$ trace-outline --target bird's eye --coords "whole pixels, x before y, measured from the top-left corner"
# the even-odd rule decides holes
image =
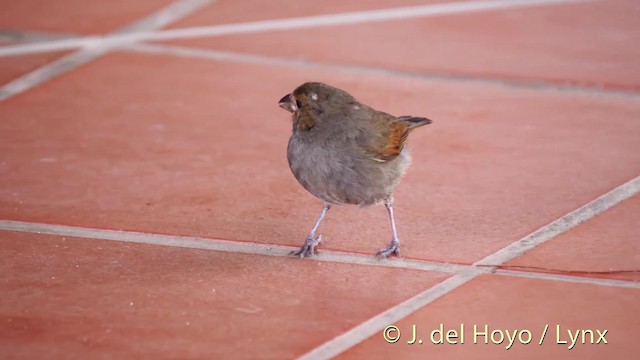
[[[302,108],[303,105],[301,101],[297,100],[295,101],[296,103],[296,105],[298,109]]]

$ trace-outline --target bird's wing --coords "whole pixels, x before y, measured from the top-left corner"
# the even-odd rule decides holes
[[[410,131],[414,128],[431,123],[429,119],[424,118],[407,116],[397,117],[381,112],[375,112],[361,130],[366,133],[359,137],[359,144],[373,160],[381,162],[386,162],[394,159],[401,153]]]
[[[375,161],[384,162],[392,160],[398,156],[401,152],[409,132],[409,123],[402,121],[391,115],[380,112],[374,112],[370,118],[365,122],[361,122],[361,128],[362,134],[359,138],[360,145],[369,157]]]

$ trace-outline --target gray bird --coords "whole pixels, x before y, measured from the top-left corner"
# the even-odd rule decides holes
[[[407,116],[396,117],[376,110],[359,102],[347,92],[320,82],[308,82],[299,86],[290,94],[285,95],[279,102],[279,106],[293,114],[293,130],[288,145],[288,162],[295,177],[306,190],[324,202],[323,208],[302,247],[291,254],[302,257],[312,256],[322,237],[315,234],[322,220],[332,205],[351,204],[361,206],[384,204],[387,208],[391,224],[392,238],[390,245],[380,250],[376,255],[383,258],[393,254],[399,256],[399,241],[394,220],[392,192],[410,163],[410,156],[404,145],[410,130],[433,122],[427,118]]]

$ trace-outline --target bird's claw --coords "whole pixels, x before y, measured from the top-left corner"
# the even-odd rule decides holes
[[[389,257],[390,255],[394,255],[398,257],[400,257],[399,247],[399,243],[398,241],[394,239],[389,246],[380,250],[376,255],[376,257],[381,259]]]
[[[305,242],[301,248],[290,252],[290,255],[297,256],[301,258],[308,257],[312,256],[315,253],[317,253],[316,246],[320,244],[322,240],[322,235],[320,235],[314,239],[313,236],[308,236]]]

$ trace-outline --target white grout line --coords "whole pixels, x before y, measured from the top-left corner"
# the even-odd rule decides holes
[[[52,78],[88,62],[102,55],[116,47],[116,44],[106,45],[96,37],[88,37],[83,49],[60,58],[14,80],[0,87],[0,101],[5,100],[43,83]],[[193,12],[210,3],[212,0],[179,0],[133,24],[113,33],[117,36],[125,36],[133,31],[147,31],[163,27]],[[66,39],[41,43],[32,43],[38,46],[42,45],[49,46],[51,50],[61,50],[65,48],[56,48],[54,44],[72,44],[78,39]],[[17,46],[30,46],[28,44]],[[0,48],[1,52],[5,48]]]
[[[268,256],[289,257],[290,251],[298,248],[279,245],[269,245],[257,243],[186,236],[155,234],[127,231],[112,230],[5,220],[0,220],[0,230],[54,235],[143,244],[206,250]],[[373,256],[353,254],[328,250],[324,250],[314,256],[311,260],[370,266],[375,266],[404,269],[459,274],[472,272],[491,273],[497,275],[559,281],[628,288],[640,288],[640,282],[599,278],[552,274],[514,270],[493,269],[489,267],[480,268],[468,265],[444,263],[400,258],[390,259],[379,259]]]
[[[580,2],[591,1],[589,0],[487,0],[483,1],[475,1],[455,2],[417,6],[353,12],[282,19],[260,21],[168,30],[145,35],[145,40],[168,40],[184,38],[204,37],[286,30],[365,23],[436,16],[500,9]]]
[[[73,38],[67,39],[47,41],[13,45],[7,45],[0,47],[0,57],[13,56],[32,54],[77,49],[87,47],[98,47],[105,37],[101,36],[87,36],[85,37]]]
[[[89,47],[121,46],[135,42],[153,40],[167,40],[202,37],[209,37],[238,34],[257,33],[271,31],[285,30],[365,23],[445,15],[511,8],[574,3],[592,1],[596,0],[486,0],[476,1],[455,2],[417,6],[384,9],[292,18],[207,26],[166,30],[162,31],[148,31],[117,35],[86,37],[56,42],[41,43],[7,46],[0,48],[0,56],[5,56]]]
[[[604,211],[623,200],[632,196],[640,191],[640,176],[580,208],[545,226],[522,239],[471,265],[427,261],[402,258],[380,259],[373,256],[325,250],[313,256],[312,260],[363,265],[460,274],[469,272],[476,273],[494,273],[500,275],[526,277],[545,279],[559,279],[570,282],[588,282],[592,280],[596,283],[611,286],[616,286],[628,281],[535,272],[520,270],[496,269],[496,267],[511,259],[522,256],[525,252],[580,223]],[[0,220],[0,230],[47,234],[155,245],[270,256],[288,257],[289,252],[295,247],[240,241],[215,239],[192,236],[169,235],[117,230],[102,229],[6,220]],[[623,285],[627,287],[640,286],[640,283]]]
[[[539,81],[495,78],[483,76],[461,75],[423,72],[415,72],[359,65],[338,64],[315,62],[303,59],[294,59],[242,53],[209,49],[205,49],[171,45],[157,44],[137,43],[121,48],[125,50],[156,55],[160,54],[165,55],[221,61],[292,68],[293,67],[304,69],[316,69],[349,74],[360,74],[370,76],[379,76],[444,81],[449,81],[516,88],[549,90],[589,96],[605,96],[620,97],[636,99],[640,97],[640,93],[629,90],[611,89],[568,84],[557,84]]]
[[[77,37],[77,34],[62,33],[58,32],[53,33],[49,32],[32,31],[4,30],[0,30],[0,41],[8,41],[12,43],[30,43],[37,42],[58,41]]]
[[[213,239],[191,236],[182,236],[144,233],[139,232],[99,229],[38,223],[4,220],[0,220],[0,230],[47,234],[105,240],[186,248],[270,256],[289,257],[289,252],[297,248],[278,245],[270,245],[259,243]],[[362,255],[326,250],[324,250],[313,256],[313,260],[354,264],[440,272],[451,273],[462,272],[472,267],[469,265],[465,265],[441,263],[407,259],[378,259],[372,255]]]
[[[504,276],[528,278],[542,280],[567,282],[572,283],[577,283],[601,286],[617,287],[640,289],[640,282],[636,281],[632,281],[590,277],[575,276],[559,274],[553,274],[533,272],[506,270],[499,269],[494,272],[494,274]]]
[[[477,267],[455,275],[396,306],[387,310],[301,356],[300,359],[325,359],[335,357],[359,343],[381,331],[386,327],[398,321],[479,276],[488,272]],[[500,265],[519,256],[559,234],[568,230],[617,204],[622,201],[640,192],[640,176],[607,193],[593,201],[549,224],[544,226],[527,236],[473,264],[476,265]]]
[[[5,220],[0,220],[0,230],[45,234],[83,238],[185,248],[268,256],[289,257],[289,252],[298,248],[281,245],[269,245],[261,243],[205,238],[200,237],[157,234],[128,231],[101,229]],[[329,250],[324,250],[314,256],[311,260],[370,266],[459,274],[470,272],[475,272],[508,276],[522,277],[580,283],[588,283],[596,285],[620,287],[640,288],[640,282],[568,275],[562,274],[552,274],[520,270],[496,269],[492,266],[479,267],[471,265],[426,261],[402,258],[380,259],[370,255],[349,253]]]

